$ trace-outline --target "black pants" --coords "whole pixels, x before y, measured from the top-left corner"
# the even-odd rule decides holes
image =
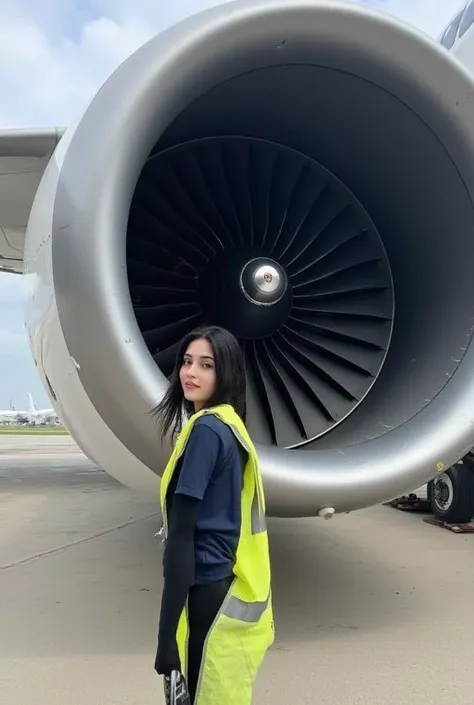
[[[192,704],[194,701],[201,664],[204,643],[208,633],[232,583],[233,576],[221,581],[194,586],[190,589],[188,600],[189,633],[188,652],[188,676],[187,680]]]

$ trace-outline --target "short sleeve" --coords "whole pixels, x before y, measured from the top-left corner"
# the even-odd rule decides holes
[[[196,424],[190,434],[183,457],[182,465],[175,493],[189,496],[202,500],[219,455],[220,447],[220,439],[217,433],[207,425]]]

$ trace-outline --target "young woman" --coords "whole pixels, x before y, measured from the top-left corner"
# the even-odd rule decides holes
[[[167,535],[163,561],[164,579],[155,669],[159,675],[169,676],[173,670],[183,674],[194,705],[250,705],[253,683],[266,651],[274,639],[270,566],[263,486],[255,449],[245,427],[246,391],[243,355],[237,340],[227,331],[218,327],[206,327],[194,331],[181,342],[171,383],[165,396],[155,410],[160,420],[162,437],[171,431],[176,444],[162,479],[161,496],[164,526]]]

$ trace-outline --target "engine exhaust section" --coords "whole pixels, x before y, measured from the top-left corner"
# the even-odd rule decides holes
[[[160,448],[154,421],[147,413],[164,392],[180,336],[205,321],[226,326],[239,337],[245,350],[249,390],[249,428],[259,447],[270,516],[309,516],[354,510],[390,499],[423,483],[460,458],[474,445],[474,273],[474,83],[465,69],[441,47],[414,28],[364,7],[335,0],[238,0],[194,16],[155,38],[130,57],[105,84],[76,126],[64,136],[52,204],[51,258],[57,310],[62,333],[84,390],[103,421],[143,464],[160,475],[168,453]]]

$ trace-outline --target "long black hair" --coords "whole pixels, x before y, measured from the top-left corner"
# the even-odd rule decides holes
[[[209,342],[213,351],[215,368],[216,382],[214,394],[205,404],[206,408],[222,404],[230,404],[245,424],[246,418],[246,381],[243,352],[236,338],[226,329],[216,326],[203,326],[192,331],[183,338],[179,345],[174,369],[170,381],[170,385],[160,403],[152,410],[152,414],[158,418],[161,426],[161,434],[163,439],[171,427],[173,439],[182,428],[183,409],[188,418],[195,412],[193,403],[185,399],[179,376],[186,351],[193,341],[203,338]]]

